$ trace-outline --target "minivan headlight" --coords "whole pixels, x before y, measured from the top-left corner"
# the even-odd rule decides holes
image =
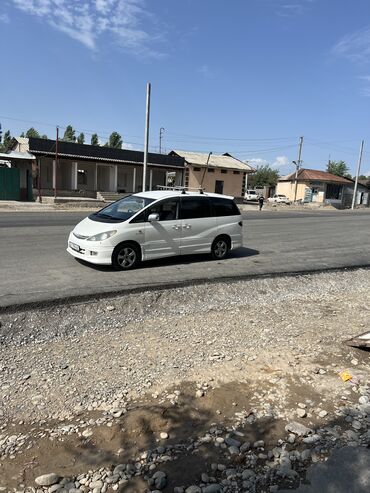
[[[87,241],[103,241],[111,237],[117,233],[117,230],[113,230],[105,232],[87,238]]]

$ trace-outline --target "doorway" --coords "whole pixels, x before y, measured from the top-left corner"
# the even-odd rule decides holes
[[[224,181],[216,180],[215,183],[215,193],[219,194],[223,194]]]

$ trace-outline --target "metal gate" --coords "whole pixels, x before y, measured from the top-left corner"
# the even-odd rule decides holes
[[[20,200],[20,169],[14,168],[0,167],[0,200]]]

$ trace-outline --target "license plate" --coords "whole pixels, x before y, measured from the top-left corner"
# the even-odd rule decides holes
[[[79,245],[75,244],[76,243],[69,242],[69,244],[70,248],[77,252],[81,251],[80,250],[80,249]]]

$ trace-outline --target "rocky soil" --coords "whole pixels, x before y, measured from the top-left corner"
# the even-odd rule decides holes
[[[368,447],[370,442],[370,417],[369,354],[342,344],[350,337],[370,329],[370,270],[353,271],[197,286],[138,294],[82,303],[0,315],[0,491],[9,492],[142,492],[152,491],[197,493],[228,492],[270,492],[297,487],[304,480],[310,464],[327,460],[333,450],[346,446]],[[348,370],[351,378],[344,382],[338,374]]]

